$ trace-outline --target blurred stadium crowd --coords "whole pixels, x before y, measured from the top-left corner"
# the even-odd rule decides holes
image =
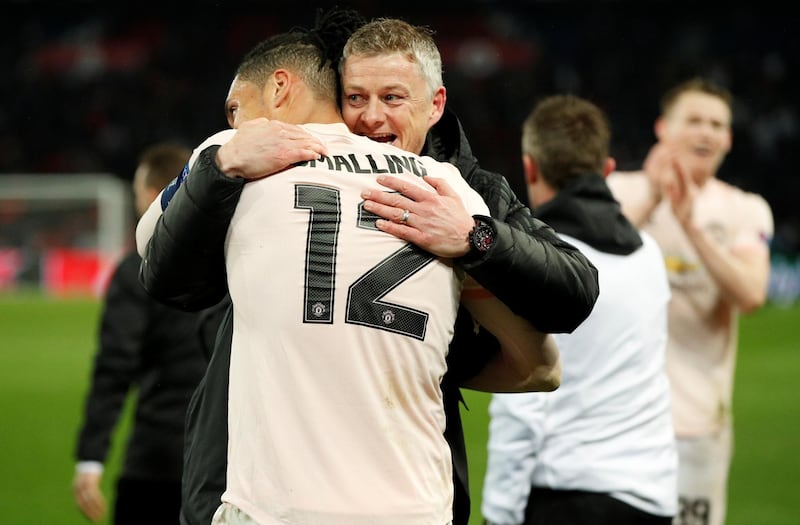
[[[660,2],[517,2],[467,1],[408,6],[341,1],[369,16],[399,16],[434,29],[443,57],[449,106],[460,115],[479,159],[488,168],[505,173],[523,199],[518,128],[538,97],[558,92],[573,92],[594,101],[610,115],[614,137],[612,152],[622,169],[638,168],[654,139],[652,125],[658,110],[658,97],[668,86],[693,74],[711,75],[735,93],[734,146],[721,171],[721,178],[763,195],[772,205],[776,224],[773,252],[795,259],[800,249],[800,178],[794,172],[798,158],[798,78],[800,54],[796,29],[800,18],[768,6],[738,5],[698,5]],[[237,61],[255,42],[277,31],[313,22],[315,3],[289,2],[276,8],[271,2],[196,2],[182,10],[157,3],[64,2],[56,5],[20,1],[5,2],[2,20],[2,105],[0,109],[0,174],[109,172],[130,181],[140,150],[158,140],[175,139],[192,147],[225,124],[222,105]]]

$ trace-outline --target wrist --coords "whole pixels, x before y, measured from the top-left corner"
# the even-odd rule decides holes
[[[104,466],[102,462],[91,460],[81,460],[76,463],[76,473],[92,473],[103,474]]]
[[[230,178],[243,178],[243,172],[236,162],[235,153],[231,151],[230,143],[226,143],[217,149],[214,161],[218,169],[225,175]]]
[[[649,199],[653,206],[657,206],[661,201],[663,197],[663,194],[659,185],[651,179],[649,179]]]

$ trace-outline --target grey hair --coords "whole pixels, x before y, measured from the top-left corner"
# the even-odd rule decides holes
[[[441,56],[433,38],[433,31],[425,26],[415,26],[397,18],[379,18],[371,21],[362,26],[351,35],[344,47],[342,61],[340,65],[340,72],[347,59],[352,56],[372,56],[398,53],[417,64],[427,84],[431,100],[437,89],[443,86]]]

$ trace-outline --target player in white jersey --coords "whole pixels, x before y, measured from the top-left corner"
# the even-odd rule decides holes
[[[452,165],[439,163],[351,134],[343,123],[305,126],[326,144],[330,155],[246,185],[230,226],[226,247],[226,264],[234,313],[229,403],[229,481],[222,500],[233,504],[261,523],[297,522],[355,524],[389,523],[404,524],[447,523],[451,518],[452,476],[449,449],[443,437],[444,423],[440,384],[461,291],[461,279],[449,264],[375,228],[374,217],[362,209],[361,191],[365,186],[380,190],[375,178],[382,173],[402,173],[421,187],[428,187],[421,176],[445,178],[458,193],[471,214],[486,215],[486,207]]]
[[[452,482],[449,449],[443,437],[444,421],[440,384],[462,283],[448,260],[436,258],[375,228],[374,218],[361,209],[361,192],[365,186],[380,191],[376,179],[382,172],[403,176],[418,191],[432,191],[444,179],[469,211],[486,214],[488,208],[452,167],[350,134],[340,119],[333,96],[333,70],[319,67],[318,40],[296,31],[269,40],[256,54],[272,53],[274,61],[263,84],[235,78],[228,100],[256,100],[262,116],[291,123],[318,122],[305,128],[325,144],[325,155],[259,181],[270,162],[256,144],[273,122],[239,113],[240,103],[229,106],[235,130],[210,139],[194,157],[196,163],[211,163],[219,173],[247,180],[225,241],[226,268],[234,315],[228,415],[228,482],[214,523],[416,523],[447,524],[451,519]],[[529,357],[544,355],[549,359],[539,367],[541,388],[556,388],[560,372],[556,349],[544,334],[486,313],[499,301],[479,294],[463,300],[478,321],[491,331],[502,321],[506,332],[497,338]],[[147,243],[147,222],[140,222],[137,232],[140,247]],[[155,219],[168,222],[174,206]],[[395,219],[400,222],[414,220],[406,212]],[[190,192],[191,178],[177,191]],[[330,83],[318,81],[330,70]],[[161,209],[157,200],[150,209]]]
[[[766,301],[769,273],[769,242],[774,231],[770,207],[760,195],[746,192],[716,178],[717,170],[731,147],[731,94],[704,79],[692,79],[673,88],[662,99],[662,113],[655,125],[659,143],[654,146],[642,172],[612,174],[607,181],[629,219],[655,238],[663,252],[671,287],[667,365],[672,393],[674,423],[679,445],[679,489],[681,508],[675,524],[721,525],[725,518],[727,482],[732,450],[732,424],[731,409],[739,314],[754,311]]]

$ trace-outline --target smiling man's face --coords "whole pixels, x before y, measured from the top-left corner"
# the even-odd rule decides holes
[[[404,150],[418,154],[422,151],[427,132],[441,117],[445,102],[445,87],[440,87],[432,94],[418,65],[399,53],[389,55],[352,56],[347,59],[342,70],[343,95],[342,114],[346,124],[354,133],[366,136],[377,141],[390,143]]]
[[[715,174],[731,147],[731,111],[727,104],[717,96],[695,91],[689,91],[682,94],[671,109],[660,120],[656,129],[659,139],[672,145],[675,149],[683,166],[687,169],[697,183],[702,183]]]

